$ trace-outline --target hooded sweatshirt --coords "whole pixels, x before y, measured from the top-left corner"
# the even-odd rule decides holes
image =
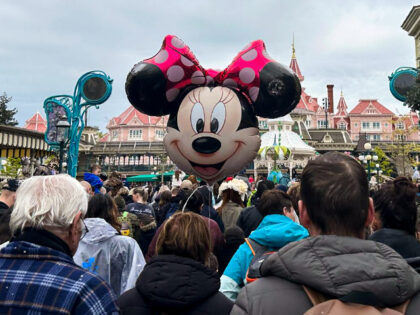
[[[143,269],[145,262],[143,255],[136,241],[129,237],[120,235],[111,225],[101,218],[89,218],[84,220],[85,224],[89,231],[84,238],[80,241],[78,249],[73,258],[76,263],[82,267],[102,277],[113,289],[117,296],[134,287],[137,277]]]
[[[158,314],[165,312],[172,314],[198,314],[203,315],[207,314],[224,315],[230,313],[233,303],[219,292],[220,282],[217,273],[209,269],[200,263],[192,259],[173,255],[159,255],[152,258],[146,266],[140,276],[136,284],[136,288],[128,291],[119,298],[117,302],[120,308],[122,314],[141,314],[145,315]]]
[[[289,243],[300,240],[309,236],[307,230],[302,226],[294,222],[286,216],[278,214],[274,214],[265,216],[257,229],[250,234],[249,238],[266,247],[271,251],[277,250]],[[243,243],[239,248],[230,261],[221,278],[221,286],[220,291],[226,295],[230,299],[235,300],[240,290],[246,283],[246,275],[250,264],[253,258],[252,252],[247,243]]]
[[[260,269],[263,277],[245,287],[239,295],[233,310],[232,314],[236,315],[251,314],[278,314],[279,309],[285,314],[303,314],[313,306],[304,292],[302,284],[332,298],[340,298],[352,292],[358,292],[371,293],[384,305],[388,307],[399,305],[411,298],[406,314],[418,314],[420,307],[420,298],[417,294],[420,290],[420,276],[406,262],[401,256],[389,247],[381,243],[354,238],[330,235],[325,235],[308,238],[299,242],[292,243],[273,254],[264,261]]]

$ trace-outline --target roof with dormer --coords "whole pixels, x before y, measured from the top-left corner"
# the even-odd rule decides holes
[[[386,107],[379,103],[377,99],[362,99],[361,101],[360,99],[358,105],[350,111],[350,115],[370,114],[387,115],[394,115],[394,113],[386,108]]]
[[[47,123],[46,121],[38,111],[37,113],[33,115],[30,119],[26,120],[26,125],[25,123],[24,129],[36,131],[44,133],[46,131],[47,127]]]
[[[124,112],[117,117],[112,118],[108,126],[108,127],[112,127],[124,125],[156,125],[162,118],[163,117],[149,116],[147,115],[142,113],[134,108],[133,106],[129,106]]]

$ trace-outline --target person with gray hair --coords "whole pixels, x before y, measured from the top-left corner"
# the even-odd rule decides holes
[[[32,177],[24,181],[17,191],[15,204],[10,221],[10,227],[12,238],[9,244],[0,251],[0,310],[0,314],[13,313],[61,313],[84,314],[118,314],[118,309],[115,303],[116,297],[109,285],[99,277],[83,269],[75,264],[72,257],[76,252],[79,242],[87,232],[83,219],[87,210],[87,194],[79,182],[67,175],[55,175],[51,176]]]

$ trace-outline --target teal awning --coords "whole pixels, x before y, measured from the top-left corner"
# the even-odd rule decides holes
[[[158,175],[154,174],[144,174],[142,175],[132,176],[127,178],[127,182],[152,182],[157,181],[160,179]]]

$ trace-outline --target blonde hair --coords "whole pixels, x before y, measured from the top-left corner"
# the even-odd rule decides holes
[[[41,229],[45,227],[67,227],[72,224],[75,217],[79,211],[84,215],[86,214],[88,202],[88,198],[84,188],[80,184],[77,180],[68,175],[60,174],[61,175],[39,176],[35,176],[25,180],[18,189],[16,195],[16,200],[10,221],[10,227],[12,234],[27,227],[32,227]]]
[[[210,234],[207,225],[200,215],[190,212],[179,212],[170,217],[165,223],[158,237],[156,248],[156,252],[161,255],[175,255],[190,258],[200,262],[208,267],[210,263],[211,245]]]

